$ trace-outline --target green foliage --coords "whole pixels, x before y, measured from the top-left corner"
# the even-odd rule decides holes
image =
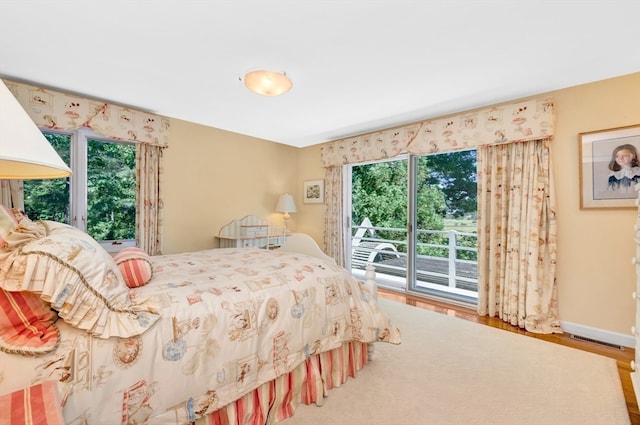
[[[399,227],[404,228],[406,224],[407,184],[407,167],[406,160],[401,160],[353,167],[352,190],[352,202],[353,222],[359,224],[365,217],[369,217],[372,223],[379,227]]]
[[[381,239],[398,240],[406,240],[407,212],[407,192],[408,188],[407,167],[407,159],[352,167],[352,224],[359,225],[367,216],[376,227],[397,228],[402,230],[397,231],[389,230],[381,230],[377,232],[376,237]],[[443,225],[442,217],[445,207],[444,197],[442,191],[424,184],[427,176],[425,170],[420,170],[418,180],[422,183],[418,185],[418,209],[417,213],[419,228],[441,229]],[[404,245],[398,248],[404,250]]]
[[[476,151],[465,151],[418,157],[416,185],[417,189],[417,229],[438,231],[444,229],[444,220],[447,215],[454,216],[475,215],[477,209],[476,174]],[[407,159],[355,166],[352,169],[352,226],[358,226],[365,217],[369,218],[375,227],[393,228],[398,230],[378,230],[376,238],[401,241],[406,239],[407,214],[408,164]],[[449,245],[446,233],[418,232],[418,254],[444,257],[448,256],[448,248],[438,248],[425,245]],[[475,238],[467,238],[457,242],[462,246],[475,246]],[[474,252],[458,251],[459,258],[474,256]],[[406,250],[406,245],[399,245],[398,250]]]
[[[448,214],[454,217],[461,217],[468,213],[476,214],[477,208],[477,154],[475,150],[459,151],[421,157],[420,161],[424,159],[424,167],[429,171],[425,184],[438,187],[443,191],[446,201]]]
[[[98,240],[110,240],[135,239],[136,181],[135,170],[135,145],[118,143],[108,143],[96,141],[89,141],[88,148],[88,184],[87,201],[89,206],[88,210],[87,229],[89,234]]]
[[[475,236],[457,235],[457,245],[462,247],[477,248],[477,237]],[[457,259],[462,259],[466,260],[477,261],[477,250],[463,250],[457,249]]]
[[[70,209],[69,211],[70,187],[69,178],[60,179],[24,180],[24,195],[25,213],[33,220],[51,220],[66,223],[70,223]],[[66,164],[70,164],[70,136],[50,133],[44,133],[45,136]]]
[[[115,143],[93,140],[89,140],[88,144],[87,219],[87,233],[97,240],[112,240],[135,239],[136,199],[135,150],[134,144]],[[24,182],[25,190],[25,211],[30,218],[37,220],[49,220],[70,223],[70,195],[69,178],[65,179],[28,180]],[[71,137],[65,134],[43,133],[66,163],[70,165]]]

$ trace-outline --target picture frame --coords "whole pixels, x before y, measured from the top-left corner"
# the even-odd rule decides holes
[[[602,130],[579,133],[580,197],[580,209],[604,209],[637,208],[635,204],[638,194],[635,189],[635,185],[640,182],[640,124]],[[618,161],[623,161],[622,166]]]
[[[317,180],[308,180],[304,181],[303,188],[303,202],[306,204],[324,204],[324,179],[319,179]]]

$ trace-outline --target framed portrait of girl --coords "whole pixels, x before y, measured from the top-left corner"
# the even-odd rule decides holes
[[[580,133],[579,137],[580,159],[581,209],[592,208],[636,208],[635,204],[638,194],[635,188],[640,182],[640,124],[604,130]]]

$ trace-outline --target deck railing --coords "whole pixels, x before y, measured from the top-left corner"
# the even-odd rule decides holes
[[[442,231],[421,229],[417,231],[416,286],[464,295],[473,297],[477,295],[477,234],[454,230]],[[358,234],[364,234],[353,240],[352,248],[352,269],[364,269],[367,263],[375,266],[377,275],[406,278],[407,268],[406,229],[370,226],[364,227],[354,227],[354,231],[361,230]],[[390,235],[390,239],[380,238],[381,234]]]

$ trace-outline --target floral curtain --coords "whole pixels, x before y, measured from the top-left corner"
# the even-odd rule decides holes
[[[137,245],[151,255],[162,255],[162,213],[163,204],[161,194],[162,158],[163,148],[156,146],[139,142],[136,147],[136,171],[137,191],[136,224]]]
[[[478,303],[477,310],[480,315],[498,316],[504,321],[532,332],[541,333],[562,333],[558,315],[556,277],[557,229],[555,192],[552,175],[552,167],[548,139],[478,148]]]
[[[325,225],[324,242],[325,253],[335,259],[339,266],[345,266],[344,246],[343,205],[343,166],[335,166],[326,169],[325,174],[325,198],[326,202]]]
[[[117,105],[85,98],[18,82],[3,80],[6,85],[37,126],[41,128],[64,130],[72,130],[84,127],[90,128],[96,132],[114,139],[146,143],[164,147],[168,146],[170,124],[167,118]]]
[[[510,142],[551,138],[554,130],[554,101],[550,98],[542,98],[501,106],[497,106],[444,118],[428,120],[400,127],[343,139],[327,143],[321,147],[321,164],[326,167],[392,158],[402,153],[430,154],[469,149],[491,144],[501,144]]]
[[[0,181],[0,204],[1,204],[9,208],[17,208],[24,210],[23,180],[8,180],[4,179]]]

